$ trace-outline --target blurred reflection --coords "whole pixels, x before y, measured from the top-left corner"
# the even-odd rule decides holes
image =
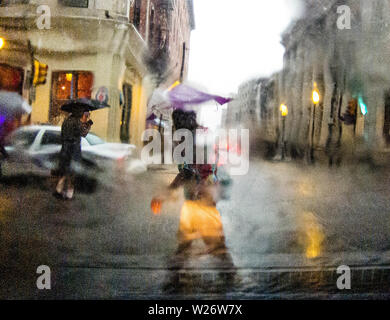
[[[313,185],[307,182],[304,181],[299,184],[298,188],[300,195],[305,196],[309,196],[313,194]]]
[[[165,290],[171,290],[176,291],[180,286],[180,270],[184,268],[189,259],[193,255],[191,252],[191,247],[194,240],[202,240],[206,247],[206,253],[218,258],[223,264],[222,268],[228,270],[225,281],[233,280],[235,276],[234,265],[225,243],[225,238],[220,214],[216,207],[217,202],[220,197],[220,192],[218,180],[218,169],[216,165],[206,164],[189,164],[185,163],[179,166],[179,173],[170,185],[167,193],[153,199],[151,205],[153,213],[157,215],[160,214],[162,203],[171,197],[174,190],[183,187],[186,200],[183,205],[181,211],[178,235],[178,248],[173,258],[169,263],[169,267],[173,270],[173,274],[167,285],[165,286]],[[193,132],[199,127],[196,120],[196,113],[192,111],[175,110],[172,115],[175,130],[183,129],[187,129]],[[196,160],[196,149],[193,155]],[[191,287],[198,287],[198,284]]]
[[[181,210],[180,222],[178,234],[178,247],[174,256],[170,262],[170,266],[174,271],[168,286],[176,289],[180,286],[179,271],[184,268],[191,257],[193,258],[195,254],[191,252],[191,247],[194,240],[202,240],[206,247],[204,254],[209,254],[217,258],[222,264],[222,268],[228,271],[226,281],[233,280],[234,274],[234,265],[231,256],[225,243],[225,238],[220,214],[215,205],[203,200],[186,200]],[[198,286],[202,285],[199,282]]]
[[[303,245],[305,252],[306,257],[310,259],[316,258],[320,256],[323,250],[323,242],[325,237],[322,226],[319,223],[315,215],[311,212],[304,212],[299,216],[299,220],[298,222],[302,231],[300,235],[300,241],[301,245]]]
[[[184,261],[189,253],[190,254],[189,250],[193,241],[199,239],[203,241],[207,248],[206,253],[211,254],[224,262],[224,267],[231,268],[233,267],[233,263],[231,257],[225,244],[225,240],[221,218],[221,216],[215,205],[203,199],[199,200],[186,200],[181,210],[180,222],[178,234],[178,241],[179,243],[175,259],[175,268],[183,267]]]
[[[178,243],[178,247],[173,257],[169,262],[169,267],[173,272],[164,290],[176,291],[182,288],[183,283],[180,280],[180,271],[190,263],[190,259],[198,255],[192,251],[192,243],[197,240],[202,240],[206,248],[202,254],[209,254],[218,259],[226,273],[219,273],[224,276],[225,284],[234,280],[235,274],[235,268],[230,254],[226,245],[221,216],[216,207],[218,195],[218,189],[211,178],[214,174],[211,165],[187,165],[180,168],[180,172],[176,178],[172,183],[170,189],[173,190],[180,186],[184,187],[186,200],[181,209],[179,229],[177,237]],[[152,203],[152,209],[157,214],[161,209],[161,204],[163,200],[155,198]],[[201,286],[201,283],[193,284],[191,280],[190,289]]]
[[[186,201],[182,207],[179,231],[179,242],[186,242],[201,238],[206,239],[218,239],[223,237],[223,229],[220,215],[215,206],[212,206],[203,201]]]
[[[7,222],[7,218],[6,213],[8,210],[12,209],[12,203],[9,199],[2,197],[0,197],[0,223],[3,224]]]

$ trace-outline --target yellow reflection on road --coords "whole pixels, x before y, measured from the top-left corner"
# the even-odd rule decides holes
[[[311,196],[313,193],[313,185],[307,182],[301,182],[298,186],[298,191],[300,195],[305,196]]]
[[[300,242],[304,246],[305,252],[306,257],[310,259],[316,258],[322,254],[320,253],[324,250],[322,245],[325,237],[322,226],[319,223],[315,215],[311,212],[303,212],[299,217],[299,222],[302,233],[301,234]]]

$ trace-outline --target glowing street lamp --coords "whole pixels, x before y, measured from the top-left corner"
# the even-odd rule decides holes
[[[282,117],[286,117],[288,114],[288,107],[284,104],[283,103],[280,107],[280,110]]]
[[[1,37],[0,38],[0,50],[4,48],[5,43],[5,39]]]
[[[312,99],[314,104],[317,105],[320,101],[320,95],[317,89],[314,89],[312,93]]]
[[[284,160],[286,155],[286,150],[285,131],[285,121],[288,114],[288,108],[286,104],[281,104],[280,109],[281,114],[282,118],[282,136],[282,160]]]
[[[310,159],[313,164],[314,162],[314,144],[315,128],[315,124],[316,106],[320,101],[320,94],[317,88],[317,83],[314,83],[314,89],[312,93],[313,109],[312,131],[311,143],[310,158]]]

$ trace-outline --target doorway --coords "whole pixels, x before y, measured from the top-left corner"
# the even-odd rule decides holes
[[[129,143],[130,141],[130,123],[131,119],[132,101],[132,86],[128,84],[124,84],[123,87],[123,93],[124,103],[122,113],[121,121],[120,138],[122,143]]]
[[[385,102],[384,119],[383,134],[385,141],[388,147],[390,144],[390,90],[388,90],[385,95]]]

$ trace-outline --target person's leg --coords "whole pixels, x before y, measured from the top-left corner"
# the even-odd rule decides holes
[[[162,287],[165,292],[176,292],[182,288],[180,282],[180,273],[189,257],[189,251],[191,247],[192,241],[182,241],[181,243],[179,239],[179,244],[177,249],[173,257],[169,260],[168,264],[168,268],[171,272],[168,277],[166,284]]]
[[[193,241],[189,240],[180,241],[179,239],[179,242],[178,247],[172,260],[171,259],[170,268],[172,268],[178,270],[184,267],[185,263],[187,260],[190,254],[189,252],[191,248],[192,242]]]
[[[65,187],[66,177],[67,176],[61,176],[59,180],[56,187],[56,193],[60,195],[62,195]]]
[[[207,247],[208,248],[207,253],[212,255],[216,257],[222,261],[224,265],[224,268],[234,268],[234,265],[233,260],[231,256],[225,243],[225,238],[226,237],[223,236],[219,237],[204,237],[203,240]]]
[[[66,190],[65,197],[70,200],[73,199],[74,193],[74,181],[73,177],[69,175],[67,178],[67,186]]]
[[[208,206],[200,205],[203,219],[202,224],[197,226],[202,235],[202,239],[207,248],[207,253],[212,255],[220,261],[220,267],[224,270],[220,272],[219,275],[223,279],[225,286],[229,286],[233,284],[236,276],[236,269],[234,265],[233,260],[226,245],[221,215],[215,206]]]
[[[165,291],[175,291],[180,290],[180,271],[184,266],[190,255],[190,251],[193,239],[193,230],[191,222],[191,217],[190,202],[186,201],[183,205],[181,212],[179,228],[177,235],[178,246],[175,253],[168,262],[168,268],[172,270],[172,273],[169,275],[168,280],[163,289]]]
[[[207,252],[217,258],[221,263],[221,271],[219,272],[219,276],[222,280],[224,284],[224,288],[227,290],[232,287],[237,279],[237,271],[230,253],[225,243],[225,236],[219,237],[207,237],[203,238],[204,243],[209,247]]]

